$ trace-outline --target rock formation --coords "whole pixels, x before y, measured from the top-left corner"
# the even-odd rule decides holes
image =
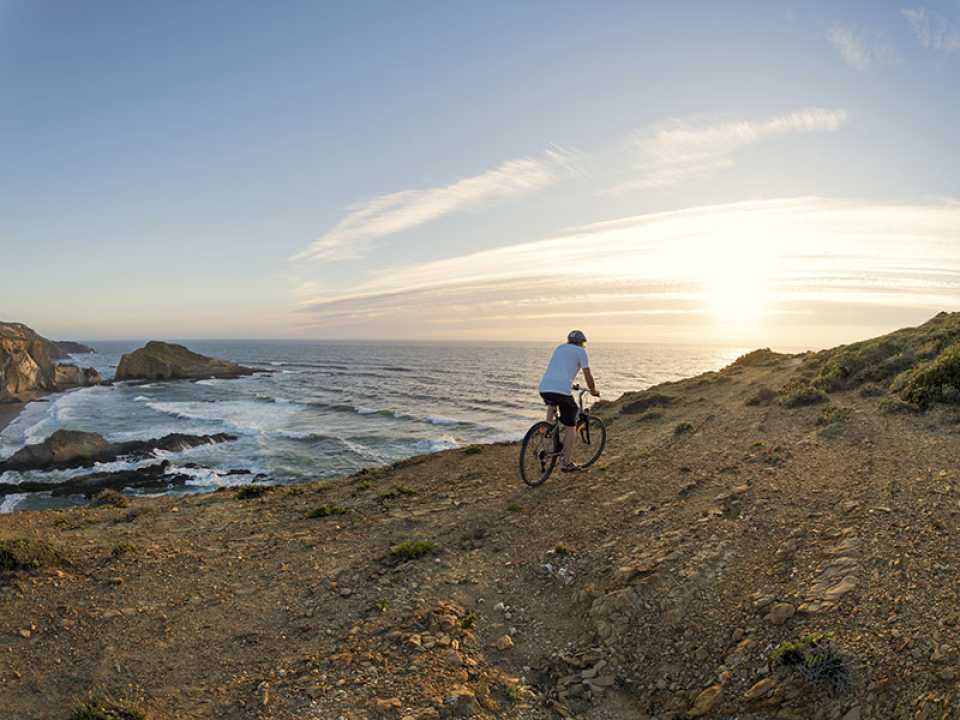
[[[142,348],[122,356],[115,376],[115,380],[158,380],[220,378],[233,378],[253,374],[260,371],[228,361],[210,357],[195,353],[181,345],[155,341],[150,341]]]
[[[29,399],[35,392],[52,391],[82,385],[96,384],[100,382],[100,375],[93,369],[82,370],[74,367],[61,372],[58,379],[58,365],[53,361],[62,355],[60,348],[25,325],[18,323],[0,323],[0,401]]]
[[[56,359],[64,358],[72,354],[88,354],[97,352],[94,348],[82,344],[74,341],[52,341],[51,343],[56,349],[58,354],[53,356]]]
[[[212,435],[190,435],[175,433],[156,439],[118,443],[111,443],[97,433],[63,430],[58,430],[42,442],[24,447],[5,460],[0,462],[0,473],[8,471],[47,470],[89,467],[98,462],[109,462],[122,458],[129,460],[141,460],[151,456],[154,450],[176,452],[200,445],[237,440],[236,436],[223,433]]]
[[[92,368],[80,368],[74,365],[60,364],[55,367],[54,378],[54,383],[57,389],[64,389],[72,387],[88,386],[101,384],[103,380],[99,372]]]

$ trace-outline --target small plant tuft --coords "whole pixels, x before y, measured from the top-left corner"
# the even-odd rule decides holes
[[[273,490],[273,486],[267,485],[261,485],[249,484],[247,485],[240,486],[235,494],[235,499],[242,500],[253,499],[262,497]]]
[[[572,555],[572,553],[565,545],[559,544],[554,547],[552,553],[560,557],[566,557]]]
[[[804,382],[796,382],[790,384],[781,391],[782,398],[781,402],[784,407],[789,408],[796,408],[808,406],[826,402],[829,402],[829,397],[824,391]]]
[[[796,672],[806,681],[812,685],[822,686],[826,685],[833,693],[839,693],[849,688],[851,681],[851,674],[848,660],[832,645],[833,633],[818,632],[800,636],[797,640],[781,642],[770,655],[771,664],[780,665]]]
[[[347,510],[344,508],[337,506],[332,506],[325,503],[314,508],[306,513],[306,517],[309,519],[316,519],[342,515],[346,514]]]
[[[71,713],[69,720],[147,720],[146,715],[138,709],[104,698],[95,698],[78,704]]]
[[[129,505],[129,500],[116,490],[107,488],[93,496],[91,504],[95,507],[111,507],[124,508]]]
[[[478,445],[471,445],[467,447],[463,450],[464,455],[476,455],[482,453],[482,447]]]
[[[883,387],[875,383],[869,383],[862,386],[859,391],[859,395],[865,398],[885,396],[886,392]]]
[[[687,422],[681,422],[674,427],[673,434],[678,436],[691,433],[694,429],[694,427],[691,423]]]
[[[522,507],[516,502],[509,502],[505,509],[509,512],[522,512]]]
[[[762,386],[757,389],[756,393],[745,401],[745,405],[750,406],[764,406],[769,405],[776,400],[777,394],[770,387]]]
[[[478,618],[477,614],[473,611],[468,611],[460,620],[460,624],[463,629],[470,629],[475,627]]]
[[[390,557],[394,559],[403,561],[416,559],[435,552],[439,549],[438,545],[429,541],[418,540],[414,541],[406,541],[393,546],[389,550]]]
[[[910,403],[895,397],[891,397],[881,400],[878,406],[879,411],[883,414],[918,414],[923,412],[923,408],[915,404]]]
[[[136,553],[138,549],[136,545],[126,542],[121,542],[114,546],[111,551],[112,558],[116,559]]]
[[[60,550],[48,542],[28,539],[19,538],[10,540],[0,540],[0,572],[6,572],[27,571],[61,564],[65,560]]]

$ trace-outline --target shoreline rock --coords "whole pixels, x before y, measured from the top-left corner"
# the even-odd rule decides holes
[[[5,460],[0,461],[0,472],[38,470],[42,471],[90,467],[99,462],[110,462],[121,458],[141,460],[151,457],[155,450],[177,452],[204,444],[212,444],[236,440],[237,436],[222,433],[211,435],[190,435],[175,433],[151,440],[111,443],[97,433],[63,430],[58,430],[42,442],[22,448]]]
[[[122,356],[115,375],[115,380],[168,380],[218,378],[231,379],[265,371],[239,365],[233,362],[196,353],[181,345],[156,341],[150,341],[142,348]]]

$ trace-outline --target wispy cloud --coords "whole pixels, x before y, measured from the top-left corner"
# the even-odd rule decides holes
[[[640,337],[663,317],[663,333],[688,333],[692,337],[715,325],[709,314],[727,303],[762,306],[767,313],[817,314],[816,323],[831,324],[831,310],[843,306],[854,322],[875,323],[879,307],[891,318],[921,308],[920,315],[960,303],[960,207],[947,205],[881,205],[806,198],[728,204],[637,216],[577,228],[551,238],[386,271],[347,292],[316,297],[300,306],[305,327],[333,332],[394,336],[415,330],[416,335],[534,337],[554,334],[580,318],[628,337]]]
[[[833,25],[827,32],[826,36],[828,40],[841,55],[847,64],[855,68],[862,70],[873,64],[891,64],[897,62],[898,58],[896,51],[889,45],[881,35],[875,33],[869,34],[862,30],[846,25],[837,23]]]
[[[733,165],[736,152],[746,146],[768,139],[793,133],[838,130],[847,120],[847,111],[818,108],[809,108],[759,121],[741,121],[702,126],[695,126],[680,122],[674,122],[657,130],[652,134],[636,134],[631,144],[641,152],[643,173],[640,177],[618,185],[610,191],[615,192],[671,186],[690,179],[702,178]]]
[[[924,7],[917,8],[904,8],[901,12],[911,26],[920,44],[925,48],[943,52],[951,52],[960,49],[960,30],[956,24],[952,23],[946,18],[936,13],[931,13]]]
[[[334,261],[360,257],[372,241],[422,225],[445,215],[480,206],[494,200],[521,195],[543,189],[558,182],[574,173],[574,155],[569,151],[554,147],[539,156],[509,160],[481,174],[464,178],[445,186],[391,193],[349,207],[346,216],[293,259],[312,259],[322,261]]]

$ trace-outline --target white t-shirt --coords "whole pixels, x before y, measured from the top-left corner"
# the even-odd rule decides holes
[[[572,343],[567,343],[558,346],[553,352],[546,371],[539,386],[539,392],[553,392],[567,395],[571,394],[572,384],[579,370],[589,367],[589,359],[585,349]]]

